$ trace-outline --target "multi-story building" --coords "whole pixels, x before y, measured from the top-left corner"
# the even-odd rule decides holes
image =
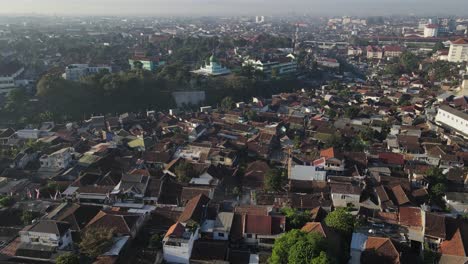
[[[401,47],[396,45],[389,45],[384,47],[384,56],[390,58],[396,57],[400,57],[403,51]]]
[[[21,243],[29,244],[34,245],[39,245],[52,247],[56,247],[59,249],[64,249],[70,247],[72,244],[72,239],[70,229],[70,225],[65,222],[60,222],[52,220],[41,220],[30,226],[25,227],[22,231],[19,232]]]
[[[438,33],[439,26],[436,24],[427,24],[424,28],[424,37],[427,38],[433,37],[437,37]]]
[[[62,76],[64,79],[73,81],[77,81],[81,79],[81,78],[89,75],[96,74],[102,71],[112,72],[112,67],[105,65],[91,66],[87,64],[73,64],[69,65],[65,68],[65,72]]]
[[[194,243],[199,237],[199,227],[193,232],[188,228],[186,228],[182,223],[178,222],[171,226],[165,235],[163,242],[163,256],[165,261],[169,263],[189,263]]]
[[[361,56],[363,53],[363,51],[361,47],[357,47],[352,46],[348,47],[348,56]]]
[[[382,59],[383,57],[383,51],[380,47],[376,46],[368,46],[367,49],[367,58],[370,59]]]
[[[295,57],[291,54],[287,56],[274,61],[265,61],[250,59],[244,61],[243,66],[251,65],[257,70],[261,71],[268,77],[274,77],[282,75],[295,74],[297,71],[297,63]]]
[[[136,56],[130,58],[129,61],[130,66],[132,70],[137,68],[140,67],[145,70],[152,71],[154,71],[159,67],[165,64],[165,61],[162,60],[156,57]],[[140,66],[137,65],[140,64]]]
[[[67,168],[70,164],[73,158],[72,158],[74,150],[73,148],[64,148],[48,155],[44,155],[40,157],[40,161],[41,167],[62,169]]]
[[[24,69],[25,68],[16,63],[10,63],[6,64],[1,64],[0,67],[0,94],[3,93],[9,93],[12,89],[16,87],[16,85],[15,80],[23,73]]]
[[[468,138],[468,114],[464,112],[458,110],[446,105],[443,105],[439,107],[435,120],[437,124],[447,127],[454,130],[454,132]]]
[[[461,38],[457,40],[450,42],[450,47],[448,57],[448,61],[451,62],[461,62],[468,61],[468,39]]]

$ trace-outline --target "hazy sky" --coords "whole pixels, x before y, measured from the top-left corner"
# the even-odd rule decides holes
[[[30,13],[53,14],[126,15],[159,15],[163,14],[172,15],[234,15],[243,14],[247,15],[258,14],[281,14],[295,12],[300,14],[329,15],[341,15],[345,14],[358,15],[415,14],[441,14],[468,15],[468,0],[0,0],[0,13]]]

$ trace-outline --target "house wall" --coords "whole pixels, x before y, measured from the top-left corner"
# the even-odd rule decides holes
[[[346,207],[348,203],[351,203],[355,205],[355,206],[359,205],[360,197],[360,195],[346,194],[344,194],[332,193],[331,196],[333,204],[336,207]]]
[[[197,229],[191,236],[189,240],[188,239],[186,243],[181,243],[180,246],[167,245],[165,240],[164,242],[163,249],[163,256],[165,261],[171,263],[189,263],[190,258],[193,247],[194,242],[199,238],[199,229]]]
[[[60,237],[55,234],[35,232],[28,231],[24,232],[20,232],[20,236],[21,242],[26,243],[42,245],[49,246],[56,246],[60,249],[66,248],[67,246],[71,245],[72,241],[72,239],[70,231],[69,230],[63,235],[65,236]]]
[[[468,45],[457,45],[451,44],[450,47],[448,56],[448,60],[451,62],[459,62],[468,61]]]
[[[436,116],[436,123],[437,123],[448,126],[457,130],[457,132],[465,136],[466,137],[468,137],[468,120],[464,119],[463,118],[448,112],[444,110],[439,108],[439,109]]]

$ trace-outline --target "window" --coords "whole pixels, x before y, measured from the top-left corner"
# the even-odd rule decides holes
[[[218,233],[219,238],[220,237],[224,237],[226,235],[223,233]]]
[[[253,237],[252,234],[247,234],[247,238],[252,238]]]

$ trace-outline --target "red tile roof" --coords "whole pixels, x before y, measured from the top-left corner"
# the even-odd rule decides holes
[[[326,149],[320,151],[320,157],[323,157],[327,159],[334,158],[335,156],[335,151],[333,147]]]
[[[367,239],[366,246],[366,250],[372,250],[380,256],[384,256],[386,260],[389,260],[389,263],[400,263],[399,259],[400,255],[398,251],[391,240],[389,238],[375,237],[370,237]],[[371,262],[364,261],[364,263],[369,263]]]
[[[460,38],[455,41],[450,42],[453,44],[460,45],[464,45],[468,44],[468,40],[464,38]]]
[[[467,256],[467,252],[465,250],[463,239],[460,228],[458,228],[454,234],[451,238],[451,239],[443,241],[440,246],[440,250],[443,255],[465,256]]]
[[[402,205],[406,204],[410,202],[406,194],[401,185],[397,185],[392,188],[392,191],[397,201],[398,205]]]
[[[178,223],[173,224],[168,230],[165,235],[165,238],[170,237],[181,237],[183,234],[185,230],[185,228],[180,222],[176,222]]]
[[[400,224],[405,226],[421,228],[422,227],[421,210],[420,208],[416,207],[401,207],[399,213]]]
[[[267,215],[268,216],[260,215],[246,215],[244,221],[244,233],[263,235],[271,235],[272,233],[272,217]]]
[[[194,221],[200,224],[204,215],[204,211],[206,206],[210,200],[207,196],[203,194],[200,194],[195,197],[189,200],[184,210],[179,219],[180,222],[184,223],[189,221],[190,220]]]

